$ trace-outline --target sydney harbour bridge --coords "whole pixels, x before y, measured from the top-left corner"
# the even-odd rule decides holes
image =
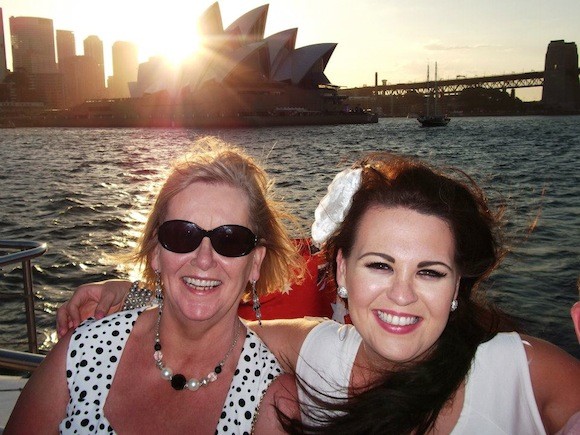
[[[521,88],[539,87],[544,85],[544,71],[540,72],[529,72],[516,74],[476,77],[471,78],[463,77],[459,77],[455,79],[441,80],[437,82],[438,91],[443,95],[456,95],[466,89],[474,87],[480,87],[486,89],[499,89],[505,91],[510,89]],[[414,91],[423,94],[428,94],[433,91],[435,81],[426,81],[424,82],[410,83],[387,85],[375,85],[372,90],[373,94],[386,96],[395,95],[403,95],[410,91]]]
[[[563,109],[580,110],[580,86],[577,48],[575,42],[550,41],[547,51],[544,71],[519,73],[476,77],[468,77],[458,76],[454,79],[440,80],[434,80],[412,83],[388,84],[384,80],[382,85],[378,84],[377,76],[375,73],[375,85],[348,89],[344,91],[355,101],[357,97],[371,99],[381,99],[385,97],[403,97],[412,93],[423,96],[438,95],[442,97],[448,97],[455,96],[468,89],[475,88],[500,90],[506,92],[521,88],[542,87],[542,103],[549,107]]]

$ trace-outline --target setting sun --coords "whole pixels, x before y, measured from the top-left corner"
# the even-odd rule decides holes
[[[59,16],[62,22],[58,27],[83,29],[82,33],[76,30],[77,42],[77,51],[81,54],[82,42],[86,34],[95,34],[102,39],[106,51],[116,41],[127,41],[137,45],[139,62],[145,62],[155,56],[161,56],[174,65],[178,65],[197,51],[199,44],[199,38],[197,30],[197,21],[204,8],[200,5],[169,0],[163,1],[163,7],[149,8],[138,7],[135,2],[103,0],[98,8],[93,6],[88,13],[83,13],[75,6],[59,9]],[[113,72],[109,70],[108,75]]]
[[[170,32],[168,28],[162,35],[143,34],[141,38],[137,43],[139,49],[141,61],[145,61],[142,55],[153,56],[161,56],[166,59],[169,63],[176,66],[182,63],[185,59],[190,57],[198,50],[200,38],[197,32],[187,32],[187,37],[184,37],[184,31],[174,29]]]
[[[133,8],[129,7],[127,3],[121,2],[119,7],[127,10],[117,11],[116,16],[124,17],[123,25],[130,41],[137,45],[139,52],[139,58],[141,62],[147,61],[151,56],[162,56],[173,64],[178,64],[198,50],[199,38],[197,31],[197,20],[201,11],[194,10],[189,6],[172,7],[168,3],[167,7],[156,9],[155,13],[141,14],[136,14]],[[130,20],[125,19],[133,14],[134,18]]]

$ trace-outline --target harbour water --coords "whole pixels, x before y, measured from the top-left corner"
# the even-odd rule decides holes
[[[569,314],[570,307],[578,298],[577,282],[580,270],[580,116],[568,117],[454,118],[446,128],[422,130],[413,119],[380,119],[378,124],[222,130],[23,128],[0,129],[0,239],[44,241],[48,243],[48,253],[33,261],[37,319],[43,347],[50,348],[56,340],[54,329],[56,309],[76,286],[84,282],[127,276],[127,271],[115,265],[109,254],[127,251],[134,241],[150,207],[153,194],[171,160],[188,149],[193,140],[201,136],[212,135],[240,146],[262,161],[273,176],[284,199],[304,221],[304,237],[318,201],[335,173],[366,150],[387,150],[419,156],[439,164],[459,167],[471,175],[487,189],[491,198],[504,200],[508,207],[506,227],[513,251],[489,282],[489,295],[500,307],[522,319],[528,332],[556,343],[579,358],[580,350]],[[25,350],[26,331],[23,302],[0,300],[0,346]],[[19,293],[22,287],[20,267],[7,267],[0,271],[0,292]]]

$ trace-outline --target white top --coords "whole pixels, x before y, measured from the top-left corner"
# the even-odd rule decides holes
[[[499,333],[491,340],[479,346],[466,381],[465,397],[461,414],[452,434],[504,434],[508,435],[521,434],[529,435],[546,433],[534,397],[524,345],[519,335],[512,333]],[[341,325],[332,321],[324,321],[310,332],[301,348],[297,368],[297,376],[310,386],[339,400],[347,397],[349,380],[356,355],[362,339],[356,329],[351,325]],[[312,404],[307,394],[299,389],[299,396],[301,403]],[[305,423],[315,424],[314,420],[303,414],[302,418]]]
[[[104,407],[112,381],[128,338],[138,316],[144,309],[138,309],[121,312],[97,321],[90,319],[77,328],[70,341],[67,359],[67,380],[70,398],[65,417],[60,424],[60,433],[92,434],[115,433],[104,414]],[[261,340],[251,330],[246,330],[246,335],[242,351],[216,429],[216,434],[238,434],[251,433],[253,421],[263,396],[272,382],[282,371],[276,359]],[[195,416],[193,412],[188,418],[192,418],[192,427],[195,427]],[[187,394],[187,392],[176,392],[176,394]]]

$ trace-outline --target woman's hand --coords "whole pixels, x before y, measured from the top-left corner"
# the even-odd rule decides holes
[[[59,307],[57,311],[57,333],[59,338],[64,336],[68,330],[76,328],[82,321],[89,317],[102,318],[109,314],[115,313],[121,309],[125,298],[131,286],[131,282],[126,280],[109,280],[93,283],[85,284],[78,287],[74,292],[70,300],[69,300]]]

